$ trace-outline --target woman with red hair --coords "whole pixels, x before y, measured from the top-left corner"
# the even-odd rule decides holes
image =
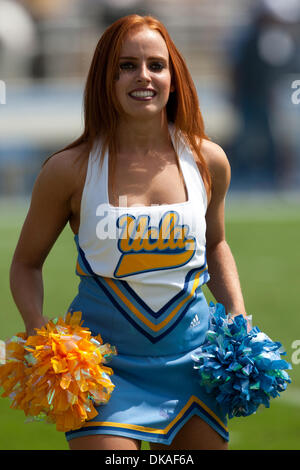
[[[118,353],[112,360],[114,390],[108,403],[97,408],[99,414],[81,428],[65,433],[71,449],[139,449],[141,441],[148,441],[152,449],[226,449],[228,440],[226,418],[221,406],[199,386],[191,355],[203,343],[208,327],[209,309],[201,288],[206,282],[214,297],[233,315],[246,314],[235,262],[225,238],[224,221],[224,202],[230,179],[230,167],[224,151],[206,136],[195,87],[184,61],[161,22],[150,16],[131,15],[118,20],[105,31],[97,45],[88,75],[85,92],[85,128],[80,138],[47,160],[35,183],[31,203],[14,256],[11,268],[11,289],[29,335],[47,321],[42,313],[43,295],[42,266],[50,250],[68,221],[73,232],[78,252],[76,273],[80,278],[78,294],[70,305],[69,311],[82,311],[84,323],[96,335],[100,333],[104,341],[116,346]]]

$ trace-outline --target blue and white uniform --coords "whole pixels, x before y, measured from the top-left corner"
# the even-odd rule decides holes
[[[205,186],[191,151],[181,135],[176,141],[174,127],[170,123],[169,130],[172,141],[178,155],[188,194],[188,201],[181,203],[146,206],[117,207],[110,205],[108,195],[108,154],[105,155],[102,168],[99,163],[99,142],[90,153],[85,184],[82,196],[79,232],[75,237],[78,253],[76,273],[80,276],[79,291],[68,310],[73,311],[82,311],[84,325],[90,328],[93,335],[101,334],[103,341],[116,346],[118,353],[108,365],[114,372],[110,379],[116,385],[108,403],[97,408],[99,415],[92,420],[85,423],[81,429],[65,433],[68,439],[94,434],[107,434],[125,436],[141,440],[170,444],[176,433],[192,415],[197,414],[228,441],[228,432],[225,415],[219,405],[199,386],[191,355],[203,343],[208,326],[209,310],[201,286],[209,280],[206,261],[205,237],[206,227],[205,217],[207,202]]]

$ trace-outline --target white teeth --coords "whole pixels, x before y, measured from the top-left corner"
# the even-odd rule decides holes
[[[149,90],[150,91],[135,91],[130,93],[131,96],[138,97],[150,97],[154,96],[155,93],[154,92]]]

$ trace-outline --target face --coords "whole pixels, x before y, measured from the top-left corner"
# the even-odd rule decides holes
[[[137,119],[158,116],[165,111],[165,107],[169,98],[170,91],[174,91],[171,85],[171,76],[169,60],[169,53],[165,41],[159,33],[146,27],[132,31],[125,38],[120,54],[119,61],[119,75],[115,85],[116,96],[126,116]]]

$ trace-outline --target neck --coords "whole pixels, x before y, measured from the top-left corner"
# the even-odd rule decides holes
[[[168,129],[168,123],[166,118],[159,119],[142,120],[137,120],[133,121],[124,119],[120,120],[117,131],[117,137],[118,147],[120,154],[126,153],[137,154],[142,154],[144,155],[166,149],[170,144],[170,139]]]

